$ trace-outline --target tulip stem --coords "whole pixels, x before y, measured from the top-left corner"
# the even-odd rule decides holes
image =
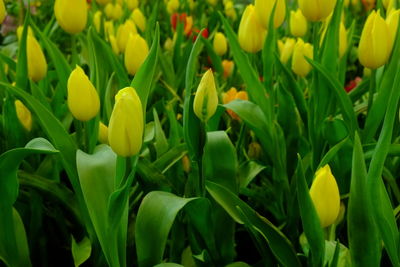
[[[76,42],[76,37],[75,35],[71,35],[71,63],[73,68],[77,63],[79,61],[77,60],[78,58]]]
[[[369,88],[368,105],[368,112],[370,111],[373,103],[373,97],[375,92],[376,82],[376,71],[374,68],[372,71],[371,69],[370,84]]]

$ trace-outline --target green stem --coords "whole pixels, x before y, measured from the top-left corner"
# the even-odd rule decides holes
[[[85,137],[84,128],[83,122],[79,121],[75,119],[74,120],[74,124],[76,136],[76,140],[79,148],[86,152],[86,141]]]
[[[72,51],[71,58],[71,64],[74,69],[75,66],[78,62],[78,56],[76,42],[76,35],[71,35],[71,53]]]
[[[374,68],[372,71],[371,69],[370,84],[369,88],[368,105],[368,112],[370,111],[373,103],[373,97],[375,92],[376,86],[376,71]]]

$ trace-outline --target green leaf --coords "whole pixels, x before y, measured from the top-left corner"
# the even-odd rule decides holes
[[[138,264],[139,267],[153,266],[162,262],[165,247],[167,242],[168,234],[178,212],[188,203],[196,199],[197,198],[182,198],[168,192],[154,191],[147,194],[143,199],[138,211],[135,227],[135,236]]]
[[[157,154],[157,158],[158,158],[168,151],[168,148],[169,146],[167,138],[166,138],[160,122],[159,119],[156,109],[153,109],[153,113],[155,126],[155,146]]]
[[[159,25],[157,24],[155,32],[155,37],[149,53],[145,60],[139,69],[131,83],[131,87],[135,88],[141,100],[143,109],[143,113],[146,114],[146,110],[147,102],[151,90],[155,72],[156,70],[158,58],[159,44],[160,33],[159,32]]]
[[[352,261],[352,265],[356,267],[369,265],[374,266],[380,266],[381,249],[379,233],[377,226],[374,221],[371,205],[374,205],[368,191],[367,184],[367,171],[362,147],[358,134],[355,134],[354,144],[351,183],[348,207],[348,229],[349,245]]]
[[[207,51],[207,53],[211,60],[213,67],[213,68],[221,77],[223,74],[223,70],[221,58],[216,54],[214,49],[212,45],[209,40],[201,36],[200,38],[202,41]]]
[[[90,257],[92,248],[91,243],[89,238],[85,237],[84,237],[82,241],[78,243],[76,242],[74,237],[71,234],[72,240],[71,247],[73,259],[74,259],[74,263],[75,267],[78,267],[84,263]]]
[[[25,18],[21,39],[19,43],[18,56],[18,63],[16,67],[16,85],[21,88],[27,88],[28,84],[28,71],[27,50],[27,42],[28,28],[30,20],[30,16],[29,11],[27,15]]]
[[[321,266],[324,258],[324,249],[325,242],[323,233],[319,218],[311,198],[309,194],[309,190],[304,173],[301,159],[299,156],[298,164],[296,172],[297,178],[297,192],[300,214],[302,222],[304,232],[307,238],[311,251],[311,262],[312,266]]]
[[[348,137],[347,137],[332,147],[325,155],[322,159],[317,168],[317,170],[332,161],[339,151],[343,146],[343,145],[347,143],[348,139]]]
[[[173,263],[161,263],[153,266],[156,267],[184,267],[184,266],[179,264]]]
[[[244,188],[248,186],[257,175],[266,168],[265,166],[261,165],[254,161],[245,161],[239,168],[239,182],[240,188]]]
[[[251,223],[252,228],[259,232],[264,238],[269,245],[272,252],[278,261],[284,266],[300,266],[299,262],[293,247],[289,240],[285,237],[281,231],[265,218],[257,214],[254,210],[238,197],[231,192],[226,188],[210,181],[206,181],[206,188],[215,201],[217,201],[234,220],[240,224],[244,224],[246,220]]]

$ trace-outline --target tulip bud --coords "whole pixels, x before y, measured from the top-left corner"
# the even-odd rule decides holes
[[[254,5],[248,5],[243,13],[240,23],[238,33],[238,37],[239,43],[243,50],[251,53],[255,53],[261,50],[263,46],[266,34],[265,30],[259,23],[256,15]]]
[[[358,55],[360,63],[365,67],[375,69],[385,64],[389,56],[391,51],[389,49],[391,39],[388,27],[384,19],[380,16],[379,12],[372,11],[368,17],[365,24],[361,34],[358,50]]]
[[[189,157],[186,155],[182,157],[182,166],[185,173],[189,173],[191,169],[191,165]]]
[[[125,52],[126,47],[130,34],[137,34],[137,30],[135,25],[130,19],[126,20],[124,24],[120,25],[117,31],[117,36],[116,36],[119,49],[121,52]]]
[[[103,144],[108,144],[108,128],[104,123],[100,122],[99,123],[99,128],[98,137],[98,141]]]
[[[347,35],[347,31],[345,27],[343,22],[340,23],[339,36],[339,56],[340,58],[344,55],[347,50],[348,46]]]
[[[216,6],[218,2],[218,0],[207,0],[207,3],[213,6]]]
[[[29,78],[36,82],[42,79],[46,76],[47,72],[47,63],[44,55],[39,43],[38,42],[34,36],[30,34],[28,34],[27,39],[27,56],[28,74]]]
[[[139,3],[138,4],[138,0],[126,0],[127,6],[130,11],[131,11],[138,7]]]
[[[217,55],[222,56],[226,53],[227,49],[227,42],[226,38],[223,33],[217,32],[214,37],[213,46],[215,51]]]
[[[173,14],[174,13],[179,9],[179,4],[180,6],[179,0],[169,0],[167,4],[167,10],[169,14]]]
[[[207,122],[214,114],[216,111],[218,103],[218,97],[216,88],[213,74],[210,68],[203,76],[198,86],[195,96],[193,105],[194,112],[199,119],[203,122]]]
[[[100,11],[96,11],[96,12],[93,17],[93,25],[94,25],[97,32],[100,32],[101,28],[101,20],[102,12]]]
[[[142,64],[146,58],[149,52],[149,49],[147,44],[145,40],[138,34],[131,34],[129,37],[126,48],[125,53],[125,59],[124,57],[125,66],[129,74],[134,75],[135,75],[139,68]]]
[[[115,35],[114,26],[113,21],[106,21],[104,22],[104,26],[105,36],[108,41],[110,35]]]
[[[143,111],[141,101],[134,88],[130,87],[125,88],[120,90],[115,97],[116,101],[110,119],[108,133],[108,141],[113,151],[120,156],[126,157],[135,155],[139,153],[142,145],[142,140],[144,125]]]
[[[272,10],[276,2],[276,5],[274,17],[274,27],[276,28],[280,26],[283,22],[285,18],[286,12],[286,5],[285,0],[255,0],[255,10],[259,21],[262,26],[266,29],[268,29],[269,21],[272,14]]]
[[[303,39],[298,39],[295,45],[293,53],[292,64],[292,70],[298,75],[304,77],[309,73],[311,69],[311,65],[309,64],[305,58],[306,57],[313,59],[313,47],[312,45],[308,43],[304,43]]]
[[[172,51],[174,44],[173,40],[172,39],[168,37],[165,41],[164,45],[164,49],[168,51]]]
[[[223,71],[224,69],[223,76],[225,78],[227,78],[232,75],[234,68],[234,62],[230,60],[224,60],[222,61]]]
[[[109,37],[109,41],[111,45],[111,47],[115,55],[119,55],[120,52],[119,49],[117,41],[114,35],[110,35]]]
[[[227,17],[233,19],[231,20],[236,20],[237,17],[236,10],[235,10],[233,2],[229,0],[230,1],[226,1],[224,5],[224,10],[225,14]]]
[[[248,100],[248,97],[247,92],[243,91],[237,91],[236,88],[233,87],[225,93],[223,95],[223,104],[226,104],[234,100],[239,99],[244,100]],[[233,118],[231,119],[240,120],[239,116],[236,113],[229,109],[227,109],[227,113]]]
[[[86,27],[87,19],[87,4],[85,0],[56,0],[54,6],[54,12],[58,23],[62,29],[68,33],[73,34],[79,33]]]
[[[261,156],[263,151],[261,146],[260,144],[256,142],[251,142],[253,143],[250,143],[248,148],[248,152],[247,152],[250,159],[255,160],[259,159]]]
[[[83,121],[87,121],[95,117],[99,111],[100,107],[100,102],[98,94],[95,88],[87,76],[84,72],[82,68],[77,65],[75,69],[71,73],[68,80],[68,92],[67,101],[69,109],[73,116],[78,120]]]
[[[398,24],[399,22],[400,10],[391,10],[389,14],[386,19],[389,31],[389,54],[390,54],[392,50],[396,39]]]
[[[312,184],[310,191],[310,196],[313,202],[321,223],[321,226],[324,228],[334,223],[339,214],[340,208],[340,196],[338,186],[329,166],[330,165],[325,165],[316,172],[315,178]]]
[[[292,55],[296,43],[295,39],[291,38],[287,38],[284,42],[280,40],[278,40],[278,47],[280,55],[280,61],[284,64],[286,64]]]
[[[18,119],[22,125],[28,132],[31,131],[32,127],[32,116],[30,110],[19,100],[15,100],[15,104],[16,112]]]
[[[109,3],[113,0],[96,0],[97,3],[101,5],[104,5]]]
[[[297,11],[291,11],[290,14],[290,30],[292,35],[296,37],[302,37],[306,34],[307,30],[307,21],[300,9],[295,10]]]
[[[1,24],[4,20],[7,13],[6,12],[5,6],[3,0],[0,0],[0,22]]]
[[[18,27],[16,32],[17,34],[17,38],[20,42],[21,39],[24,27],[21,25],[19,26]],[[28,27],[28,31],[27,35],[29,35],[34,36],[33,32],[30,26]]]
[[[123,15],[123,13],[121,5],[117,3],[113,4],[112,3],[108,3],[105,8],[104,11],[108,19],[117,20]]]
[[[141,13],[140,9],[136,8],[132,13],[132,15],[131,16],[136,25],[141,31],[142,32],[144,32],[146,27],[146,19],[142,12]]]
[[[332,13],[334,8],[336,4],[336,0],[299,0],[298,2],[301,10],[303,14],[309,21],[314,21],[312,22],[324,20],[326,18]]]

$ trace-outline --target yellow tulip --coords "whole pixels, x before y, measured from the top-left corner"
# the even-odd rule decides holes
[[[16,112],[18,119],[22,125],[27,131],[31,131],[32,127],[32,116],[30,110],[19,100],[15,100],[15,104]]]
[[[104,123],[100,122],[99,122],[98,139],[99,142],[103,144],[108,144],[108,128]]]
[[[307,21],[300,9],[295,10],[297,11],[291,11],[290,14],[290,30],[292,35],[296,37],[302,37],[306,34],[307,30]]]
[[[339,56],[340,58],[344,55],[347,50],[348,46],[347,35],[347,31],[345,27],[343,22],[340,23],[339,36]]]
[[[68,88],[68,92],[67,101],[69,109],[73,116],[78,120],[83,121],[87,121],[95,117],[99,111],[100,107],[100,102],[98,94],[95,88],[87,76],[84,72],[82,68],[77,65],[75,69],[71,73],[69,77],[67,86]]]
[[[174,45],[174,43],[172,39],[168,37],[165,41],[164,45],[164,49],[168,51],[172,51],[172,49]]]
[[[27,39],[27,56],[28,74],[29,78],[36,82],[42,79],[46,76],[47,72],[47,64],[46,59],[40,46],[40,45],[36,39],[32,34],[28,34]]]
[[[248,5],[243,13],[240,23],[238,33],[238,37],[239,43],[243,50],[251,53],[255,53],[261,50],[263,46],[266,34],[266,30],[262,27],[258,21],[255,11],[254,5]]]
[[[97,32],[100,32],[101,28],[101,22],[102,12],[100,11],[96,11],[93,17],[93,23]]]
[[[234,7],[234,5],[232,1],[229,1],[225,2],[224,6],[224,10],[225,14],[227,17],[233,19],[231,20],[236,20],[237,16],[236,11]]]
[[[218,97],[214,79],[213,73],[210,68],[203,76],[198,86],[195,96],[193,106],[194,112],[199,119],[203,122],[207,121],[213,116],[216,111],[218,104]]]
[[[124,60],[125,66],[129,74],[134,75],[135,75],[138,70],[146,58],[149,52],[149,49],[146,41],[138,34],[131,34],[129,37],[126,48],[125,52],[125,56]]]
[[[336,0],[299,0],[298,2],[301,10],[304,16],[310,21],[319,21],[323,20],[329,16],[332,12],[336,4]]]
[[[394,10],[392,9],[386,19],[389,31],[389,48],[388,48],[390,52],[388,53],[390,54],[392,50],[396,39],[398,26],[400,14],[400,10]]]
[[[315,207],[321,223],[321,227],[326,227],[334,223],[339,214],[340,208],[340,196],[338,187],[335,178],[331,172],[329,165],[326,165],[317,171],[313,182],[310,191],[310,195]]]
[[[227,52],[227,42],[226,38],[224,34],[220,32],[217,32],[214,37],[213,43],[214,51],[215,51],[217,55],[222,56]]]
[[[21,24],[20,26],[18,26],[16,33],[17,31],[17,39],[20,40],[21,40],[23,29],[24,28]],[[28,31],[27,35],[29,35],[34,36],[33,32],[30,26],[28,27]]]
[[[114,35],[110,35],[109,37],[109,41],[113,51],[116,55],[120,55],[118,54],[120,53],[117,41]]]
[[[274,19],[274,27],[276,28],[280,26],[283,22],[285,18],[286,12],[286,5],[285,0],[255,0],[255,8],[258,19],[262,26],[267,29],[268,27],[270,18],[272,14],[271,13],[276,1],[276,5]]]
[[[139,3],[138,0],[126,0],[126,2],[128,9],[132,11],[133,10],[138,7]]]
[[[280,40],[278,42],[278,47],[280,55],[280,61],[284,64],[286,64],[292,55],[296,42],[296,40],[292,38],[287,38],[284,42]]]
[[[142,140],[144,125],[143,111],[141,101],[134,88],[130,87],[126,87],[118,92],[115,97],[116,101],[110,119],[108,131],[108,141],[113,151],[120,156],[126,157],[135,155],[139,153],[142,145]]]
[[[105,36],[108,41],[109,37],[109,36],[114,35],[115,35],[115,33],[113,21],[106,21],[105,20],[104,25]]]
[[[113,4],[112,3],[108,3],[105,8],[104,11],[108,19],[116,20],[120,19],[120,18],[123,14],[122,7],[121,5],[117,3]]]
[[[137,34],[137,30],[135,25],[132,20],[128,20],[130,19],[126,20],[124,24],[120,25],[117,31],[117,36],[116,36],[119,49],[121,52],[125,52],[126,47],[130,34]]]
[[[0,22],[1,24],[4,20],[7,13],[6,12],[5,6],[3,0],[0,0]]]
[[[167,4],[167,10],[170,15],[174,13],[179,9],[179,4],[180,6],[179,0],[169,0]]]
[[[313,47],[312,45],[308,43],[304,43],[303,39],[298,39],[295,45],[293,53],[292,64],[292,68],[293,72],[300,76],[305,77],[311,70],[311,66],[307,61],[305,58],[306,57],[313,59]]]
[[[54,6],[54,12],[58,23],[62,29],[68,33],[73,34],[79,33],[85,29],[87,21],[87,5],[86,0],[56,0]]]
[[[207,0],[207,3],[213,6],[216,6],[218,2],[218,0]]]
[[[379,12],[372,11],[368,17],[365,24],[361,34],[358,50],[358,57],[360,62],[363,66],[368,68],[375,69],[385,64],[390,54],[390,35],[388,26],[384,19],[380,16]]]
[[[136,8],[132,13],[131,17],[136,25],[141,31],[142,32],[144,32],[146,27],[146,19],[142,12],[141,13],[140,9]]]

